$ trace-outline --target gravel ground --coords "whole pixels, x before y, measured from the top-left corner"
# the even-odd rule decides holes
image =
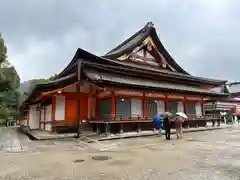
[[[177,140],[165,141],[163,138],[155,137],[128,139],[98,143],[89,144],[89,145],[78,143],[74,140],[64,141],[53,141],[29,142],[24,146],[28,146],[28,150],[20,153],[0,153],[0,179],[42,179],[47,180],[54,179],[59,180],[63,179],[96,180],[157,180],[161,179],[165,180],[207,180],[221,180],[240,179],[240,128],[229,129],[204,132],[187,133],[182,140]],[[110,159],[101,161],[91,159],[97,156],[106,156]],[[103,147],[106,149],[102,152],[96,151]],[[106,157],[97,157],[101,159]]]

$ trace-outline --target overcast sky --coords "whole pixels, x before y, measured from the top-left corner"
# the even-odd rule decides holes
[[[136,0],[68,0],[0,0],[0,29],[8,47],[8,54],[10,62],[14,64],[20,75],[22,81],[28,80],[34,78],[46,77],[60,72],[70,61],[78,47],[85,49],[98,55],[102,55],[144,26],[148,21],[152,21],[157,29],[160,39],[173,57],[185,70],[194,75],[213,78],[232,80],[239,80],[240,70],[239,71],[240,59],[240,25],[239,21],[240,15],[240,1],[236,0],[151,0],[144,1]]]

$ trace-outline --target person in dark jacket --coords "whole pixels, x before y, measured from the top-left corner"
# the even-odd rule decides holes
[[[169,116],[165,116],[163,120],[163,125],[165,130],[165,134],[166,140],[170,140],[171,126],[171,122],[169,118]]]

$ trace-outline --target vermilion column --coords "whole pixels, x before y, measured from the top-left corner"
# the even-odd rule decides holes
[[[99,112],[99,100],[97,96],[96,97],[95,110],[95,118],[97,119],[99,115],[98,110]]]
[[[143,117],[147,117],[147,112],[146,99],[146,95],[147,94],[143,93]]]
[[[205,114],[204,107],[204,101],[202,101],[201,105],[202,103],[202,116],[206,115]]]
[[[112,92],[112,118],[116,118],[116,107],[115,98],[115,94],[116,93]]]
[[[92,94],[90,94],[89,99],[89,104],[90,102],[89,106],[90,110],[89,108],[89,118],[92,119],[93,109],[93,101],[92,103],[93,99]]]
[[[184,113],[187,114],[187,104],[185,96],[184,99]]]
[[[165,100],[165,112],[168,112],[168,97],[166,95]]]

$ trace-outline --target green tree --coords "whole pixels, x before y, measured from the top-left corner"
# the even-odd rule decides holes
[[[1,35],[1,32],[0,35],[0,92],[1,92],[7,89],[7,88],[9,84],[9,83],[6,79],[3,73],[2,67],[6,64],[7,64],[7,49],[5,45],[4,41]]]
[[[19,104],[20,94],[18,90],[20,82],[20,79],[18,74],[16,70],[7,59],[7,48],[1,35],[0,33],[0,120],[2,120],[6,122],[10,117],[14,117],[16,113],[18,113]]]
[[[7,57],[7,47],[5,45],[4,40],[1,35],[1,32],[0,34],[0,64],[4,63],[6,61]]]

